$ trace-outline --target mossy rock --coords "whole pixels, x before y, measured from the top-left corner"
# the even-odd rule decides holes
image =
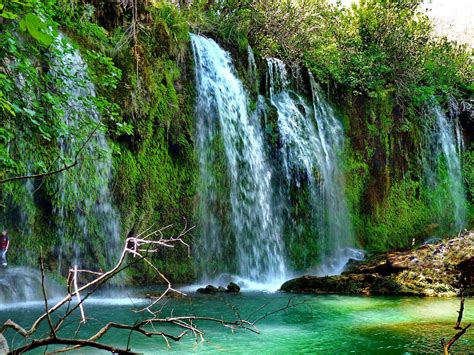
[[[372,262],[358,265],[353,265],[350,271],[338,276],[317,277],[308,275],[287,281],[281,287],[281,291],[298,293],[331,294],[399,295],[436,296],[457,296],[462,288],[472,292],[474,270],[474,231],[470,231],[451,240],[430,245],[424,245],[412,251],[393,253],[384,256],[384,258],[377,257]]]

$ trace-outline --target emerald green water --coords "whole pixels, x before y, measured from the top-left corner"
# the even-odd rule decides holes
[[[254,316],[280,308],[292,297],[294,302],[306,301],[302,305],[264,319],[258,325],[261,335],[241,330],[234,332],[220,325],[203,322],[199,323],[205,334],[205,342],[195,343],[191,335],[178,343],[172,343],[170,352],[180,354],[191,353],[216,353],[220,352],[240,354],[256,353],[267,354],[319,353],[326,354],[342,353],[381,354],[440,353],[440,341],[442,337],[450,338],[455,332],[452,328],[455,322],[459,305],[459,299],[391,297],[357,297],[326,295],[322,296],[296,296],[280,293],[269,294],[253,292],[236,295],[194,295],[188,299],[173,299],[168,301],[164,313],[173,311],[174,315],[194,314],[235,319],[234,307],[244,318],[263,305],[267,306]],[[85,305],[86,314],[95,319],[88,322],[81,332],[83,336],[89,335],[109,320],[130,323],[144,316],[131,311],[144,304],[145,300],[124,298],[120,299],[95,299]],[[41,305],[37,303],[0,308],[0,322],[10,318],[26,326],[42,311]],[[131,340],[132,350],[149,354],[161,353],[168,350],[162,338],[149,339],[141,335],[134,335]],[[474,353],[474,330],[465,334],[452,349],[452,353]],[[120,346],[125,346],[129,333],[113,331],[102,340]],[[464,322],[474,322],[474,299],[466,299]],[[22,340],[9,331],[5,334],[10,343],[19,344]],[[62,336],[70,336],[78,324],[67,326]],[[103,352],[88,349],[75,352],[85,354],[99,354]],[[48,329],[43,326],[42,333]],[[43,354],[43,350],[34,352]]]

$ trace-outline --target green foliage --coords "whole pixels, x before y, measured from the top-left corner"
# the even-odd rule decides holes
[[[363,196],[366,190],[369,177],[369,168],[362,157],[355,152],[351,150],[350,146],[346,144],[346,150],[344,163],[346,182],[346,195],[350,212],[352,224],[355,232],[358,236],[364,235],[365,222],[364,220],[362,207],[363,203]]]
[[[191,140],[193,129],[192,115],[194,95],[191,84],[177,83],[180,78],[178,63],[183,62],[188,46],[189,35],[186,22],[174,6],[164,2],[150,8],[151,22],[145,23],[139,35],[140,52],[132,51],[133,43],[123,41],[126,28],[118,28],[111,35],[96,22],[96,9],[89,5],[49,1],[35,4],[38,15],[27,13],[21,23],[10,21],[0,34],[1,84],[0,109],[8,115],[0,133],[0,179],[14,175],[23,175],[49,171],[57,166],[58,160],[68,165],[73,162],[74,156],[64,156],[58,148],[59,139],[70,143],[69,151],[73,151],[83,143],[89,133],[97,128],[97,123],[87,117],[77,117],[78,125],[66,126],[63,119],[70,97],[62,90],[50,90],[62,86],[49,71],[50,59],[64,54],[60,50],[72,51],[79,48],[88,64],[88,75],[95,85],[96,96],[87,98],[83,103],[99,111],[111,137],[116,140],[113,144],[117,203],[123,214],[122,232],[126,235],[133,227],[146,228],[155,223],[162,225],[176,223],[175,231],[182,228],[185,219],[191,220],[196,171]],[[50,268],[57,268],[54,244],[61,244],[65,253],[72,252],[72,240],[76,239],[85,262],[95,260],[101,267],[106,264],[103,248],[105,236],[100,231],[100,221],[91,213],[86,216],[89,233],[98,237],[92,241],[77,239],[83,232],[78,230],[74,217],[79,201],[93,200],[94,188],[99,182],[88,171],[93,168],[94,160],[105,158],[100,151],[97,156],[82,156],[76,173],[93,177],[88,181],[82,181],[77,191],[70,183],[61,185],[64,191],[58,194],[56,178],[48,178],[41,182],[13,183],[5,184],[0,187],[2,198],[2,225],[9,225],[18,242],[11,248],[12,261],[31,263],[41,246],[52,254]],[[185,280],[193,277],[191,260],[182,261],[187,251],[180,249],[163,263],[168,270],[175,270],[175,276]],[[55,26],[59,20],[75,43],[68,47],[46,43],[43,22]],[[57,209],[60,203],[66,212],[64,220],[52,219],[52,208]],[[32,261],[22,256],[20,245],[32,251]],[[16,26],[21,26],[32,38],[14,34]],[[64,174],[64,181],[77,179],[75,170]],[[62,240],[58,241],[57,224],[64,225]],[[151,273],[145,272],[142,277],[149,277]],[[3,68],[8,66],[11,71],[4,72]]]
[[[444,37],[432,41],[423,60],[424,62],[424,70],[422,74],[415,83],[411,83],[409,90],[413,92],[411,98],[415,103],[420,105],[430,99],[433,94],[445,96],[452,95],[459,97],[466,96],[472,96],[473,92],[473,87],[470,78],[472,78],[473,69],[472,54],[474,52],[465,45],[459,45],[454,42],[449,41]]]
[[[388,197],[384,204],[377,206],[373,217],[367,220],[365,247],[370,251],[377,252],[381,252],[387,250],[405,248],[412,244],[412,238],[423,237],[427,226],[431,221],[430,209],[426,200],[420,198],[422,187],[420,183],[409,179],[403,179],[400,183],[394,184],[391,189]]]
[[[290,209],[291,221],[299,221],[296,223],[291,222],[286,224],[284,229],[285,245],[287,245],[288,260],[291,262],[291,267],[297,270],[306,269],[315,265],[321,260],[320,256],[324,251],[319,247],[323,244],[319,241],[323,236],[317,234],[318,228],[315,224],[314,212],[311,200],[311,193],[307,185],[302,188],[298,188],[293,185],[290,190],[291,211]]]
[[[150,39],[155,42],[151,43],[154,50],[153,54],[161,56],[166,55],[171,55],[179,60],[183,59],[184,54],[187,49],[187,44],[189,40],[189,27],[185,17],[181,16],[177,8],[166,1],[157,1],[149,8],[150,14],[153,19],[149,27]]]
[[[6,30],[0,36],[1,47],[0,56],[4,61],[11,61],[13,57],[14,63],[6,74],[1,74],[0,90],[8,107],[4,109],[5,114],[3,127],[4,135],[8,135],[8,140],[4,140],[6,145],[21,133],[47,146],[53,136],[57,136],[59,127],[57,123],[48,113],[53,103],[61,99],[57,96],[47,95],[37,97],[31,89],[40,85],[44,87],[48,84],[48,78],[41,80],[34,64],[30,58],[37,48],[35,43],[30,44],[33,50],[29,53],[24,50],[24,44],[12,35],[12,31]],[[15,164],[1,165],[0,174],[4,176],[21,172],[23,158],[21,154],[14,156],[15,149],[5,150],[1,160],[8,161],[18,160]],[[21,75],[22,80],[15,80],[15,75]],[[41,155],[38,155],[37,163],[41,162]],[[48,165],[47,161],[42,161],[42,165]]]
[[[467,192],[467,196],[470,207],[470,213],[468,217],[471,219],[471,224],[474,219],[474,147],[472,143],[470,149],[465,151],[463,158],[462,174],[464,179]]]
[[[195,194],[197,169],[192,140],[194,129],[193,115],[194,111],[194,91],[192,83],[183,81],[183,72],[190,76],[189,47],[189,30],[185,18],[181,16],[175,6],[161,0],[143,11],[148,20],[141,24],[142,31],[138,34],[136,43],[123,41],[124,29],[116,28],[109,38],[114,49],[113,62],[119,64],[122,75],[117,87],[106,91],[106,95],[118,105],[119,111],[112,131],[115,135],[114,158],[115,193],[123,220],[123,235],[132,230],[138,232],[156,223],[162,226],[174,223],[171,232],[181,231],[184,223],[191,223],[193,216],[193,201]],[[172,252],[157,256],[165,272],[181,280],[191,280],[194,276],[194,268],[191,259],[187,258],[187,251],[181,247]],[[145,267],[133,270],[133,278],[138,281],[145,279],[154,280],[154,271]],[[104,81],[97,76],[99,82]],[[127,133],[128,137],[120,132]]]
[[[20,22],[20,29],[23,31],[27,30],[30,35],[41,43],[46,46],[50,46],[52,44],[54,37],[48,33],[49,31],[47,24],[43,21],[35,14],[30,13],[25,15]]]
[[[324,1],[255,1],[220,1],[216,8],[207,9],[208,19],[203,25],[203,31],[215,33],[224,40],[239,45],[247,39],[261,55],[279,57],[293,64],[303,61],[312,71],[320,81],[330,81],[343,87],[349,93],[375,97],[385,93],[395,95],[398,103],[407,106],[414,105],[419,108],[431,94],[458,94],[473,92],[468,80],[472,75],[472,50],[448,41],[444,38],[436,39],[433,34],[431,20],[420,10],[421,0],[388,1],[384,0],[364,0],[347,8]]]
[[[228,45],[235,46],[240,50],[247,50],[248,40],[249,23],[251,20],[252,14],[250,6],[253,1],[247,0],[230,0],[218,1],[211,3],[205,0],[192,1],[190,8],[185,13],[192,30],[198,33],[208,33],[213,35],[223,42]]]
[[[1,91],[0,93],[0,107],[4,112],[13,116],[17,115],[16,114],[10,102],[3,97],[3,93]],[[5,79],[5,75],[0,75],[0,79],[4,80]]]
[[[48,22],[36,14],[32,12],[37,6],[41,8],[41,2],[37,0],[21,0],[23,1],[15,0],[5,1],[0,3],[0,17],[2,17],[6,20],[13,20],[20,19],[19,24],[20,30],[27,33],[45,47],[49,47],[52,43],[55,37],[54,32],[49,28],[53,23]],[[42,15],[41,9],[36,10]]]
[[[19,51],[18,38],[10,31],[16,22],[19,18],[19,27],[22,32],[26,32],[33,38],[38,41],[37,44],[47,47],[50,46],[54,38],[54,32],[49,27],[54,27],[54,23],[46,21],[36,14],[32,12],[40,1],[34,0],[10,0],[10,1],[0,1],[0,15],[3,19],[2,24],[2,32],[0,36],[0,41],[3,47],[0,51],[1,59],[8,55],[12,58],[17,58]],[[6,72],[0,71],[0,77],[2,84],[0,87],[0,109],[8,115],[14,116],[22,110],[19,106],[15,104],[9,96],[12,91],[13,82],[11,77],[6,75]],[[27,108],[25,112],[31,117],[34,117],[35,111]],[[24,65],[27,59],[23,53],[24,62],[19,65],[21,73],[21,65]],[[39,8],[37,13],[42,13]]]

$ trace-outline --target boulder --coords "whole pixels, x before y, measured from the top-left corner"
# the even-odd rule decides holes
[[[197,289],[198,294],[199,293],[208,294],[214,294],[219,292],[219,288],[216,287],[212,285],[208,285],[204,288],[201,288]]]
[[[380,295],[395,294],[399,293],[398,286],[393,281],[391,277],[386,277],[376,274],[346,274],[344,275],[330,276],[320,277],[307,275],[286,282],[281,286],[281,290],[286,292],[301,293],[324,294],[345,294]]]
[[[458,264],[457,267],[461,274],[460,279],[460,283],[465,292],[466,296],[470,296],[474,295],[474,255],[472,257]]]
[[[386,268],[388,272],[389,275],[398,273],[403,271],[409,269],[412,258],[409,256],[401,254],[392,254],[394,255],[389,255],[386,262]]]
[[[227,287],[226,293],[239,293],[240,291],[240,286],[233,282],[230,282]]]
[[[227,287],[227,288],[222,287],[224,286],[219,286],[217,287],[212,285],[208,285],[204,288],[201,288],[197,289],[198,294],[199,293],[208,294],[222,293],[226,292],[227,293],[239,293],[240,291],[240,286],[233,282],[230,282]]]
[[[186,297],[186,294],[181,293],[174,290],[171,290],[166,293],[165,297],[168,298],[180,299]],[[146,298],[154,300],[158,298],[162,297],[163,294],[159,292],[155,293],[146,293],[145,296]]]

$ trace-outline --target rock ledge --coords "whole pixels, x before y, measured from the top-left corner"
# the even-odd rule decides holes
[[[287,281],[281,286],[281,290],[287,292],[322,294],[351,294],[374,295],[407,295],[430,296],[456,296],[463,287],[468,295],[474,295],[474,231],[468,231],[453,239],[432,244],[423,245],[412,251],[385,254],[376,261],[353,266],[341,275],[321,277],[307,275]]]

